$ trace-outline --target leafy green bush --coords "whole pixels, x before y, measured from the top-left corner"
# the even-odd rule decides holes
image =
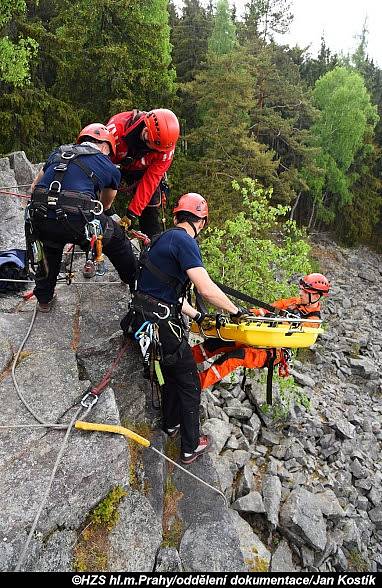
[[[232,186],[242,197],[244,210],[231,220],[226,220],[220,227],[208,229],[201,245],[204,261],[211,278],[250,295],[258,297],[266,301],[270,301],[297,293],[296,287],[288,283],[288,279],[295,274],[304,274],[310,271],[309,251],[310,247],[306,240],[304,231],[298,228],[294,221],[282,222],[290,207],[279,205],[273,207],[270,203],[273,190],[260,187],[257,182],[249,178],[244,178],[241,185],[235,181]]]

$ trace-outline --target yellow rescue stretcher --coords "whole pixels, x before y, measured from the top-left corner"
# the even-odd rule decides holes
[[[226,341],[235,341],[249,346],[263,348],[308,348],[314,344],[319,334],[323,332],[322,328],[307,327],[306,323],[322,324],[318,319],[311,320],[294,318],[277,317],[273,318],[267,317],[251,317],[251,319],[241,322],[237,324],[228,322],[218,328],[217,329],[216,322],[213,318],[205,318],[200,326],[193,322],[191,326],[191,331],[200,335],[206,338],[219,338]]]

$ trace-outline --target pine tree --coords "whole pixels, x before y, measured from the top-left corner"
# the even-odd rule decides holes
[[[187,82],[192,80],[197,72],[205,61],[208,47],[208,39],[211,33],[212,25],[212,19],[208,16],[206,11],[199,0],[185,0],[183,10],[181,16],[173,21],[171,36],[171,42],[173,46],[172,58],[177,74],[177,80],[180,82]]]
[[[264,41],[272,38],[274,33],[283,34],[287,32],[294,16],[291,12],[291,6],[289,0],[250,0],[246,5],[246,11],[244,21],[243,34],[246,39],[258,37]]]
[[[57,92],[59,88],[66,100],[74,102],[77,108],[83,108],[87,122],[92,119],[104,120],[119,110],[126,110],[132,107],[148,108],[170,104],[174,91],[174,80],[175,72],[169,67],[171,62],[168,20],[168,0],[78,0],[70,4],[60,14],[57,20],[57,35],[60,42],[65,44],[71,55],[59,63]]]
[[[242,206],[238,194],[232,187],[232,180],[247,176],[255,178],[266,186],[271,186],[276,177],[277,162],[273,161],[272,154],[249,134],[250,121],[249,112],[253,103],[253,83],[249,68],[250,57],[244,50],[236,49],[225,55],[209,54],[206,68],[197,74],[196,79],[188,84],[187,88],[198,106],[198,125],[189,135],[188,140],[189,146],[188,159],[184,161],[179,175],[184,178],[192,178],[193,190],[206,194],[211,205],[212,216],[216,218],[222,214],[230,216],[232,208],[238,209]]]
[[[317,58],[305,57],[300,65],[300,70],[302,78],[307,81],[310,86],[314,86],[315,82],[322,76],[336,67],[339,63],[339,59],[337,55],[332,53],[329,47],[326,46],[326,42],[324,37],[322,34],[320,50],[317,56]]]
[[[278,181],[274,183],[274,197],[278,202],[291,203],[305,186],[299,172],[304,166],[309,165],[308,160],[312,158],[314,153],[311,146],[310,127],[317,116],[317,111],[313,106],[311,93],[301,79],[298,68],[290,58],[287,51],[273,43],[267,44],[259,42],[255,48],[254,42],[250,44],[253,54],[253,70],[255,102],[251,111],[251,129],[256,140],[268,146],[274,153],[279,162],[278,167]]]
[[[236,45],[236,31],[234,23],[233,23],[229,6],[228,0],[218,0],[216,10],[212,32],[208,42],[209,51],[217,55],[225,55],[230,53]]]

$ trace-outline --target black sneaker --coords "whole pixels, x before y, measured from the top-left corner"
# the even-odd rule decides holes
[[[164,429],[164,431],[168,436],[168,437],[172,439],[176,438],[180,430],[180,425],[181,424],[177,425],[173,428],[168,429]]]
[[[193,453],[187,453],[181,452],[181,462],[186,465],[192,463],[201,455],[207,452],[210,448],[212,443],[212,438],[208,435],[202,435],[199,439],[199,446],[195,449]]]
[[[51,310],[56,300],[56,294],[54,294],[53,298],[48,302],[47,303],[43,303],[39,302],[38,304],[38,308],[39,312],[45,313],[49,313]]]

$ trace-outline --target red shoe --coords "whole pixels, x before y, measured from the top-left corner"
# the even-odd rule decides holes
[[[199,446],[195,449],[193,453],[187,453],[181,452],[181,462],[187,465],[192,463],[201,455],[207,452],[210,448],[212,443],[212,438],[208,435],[202,435],[199,439]]]

